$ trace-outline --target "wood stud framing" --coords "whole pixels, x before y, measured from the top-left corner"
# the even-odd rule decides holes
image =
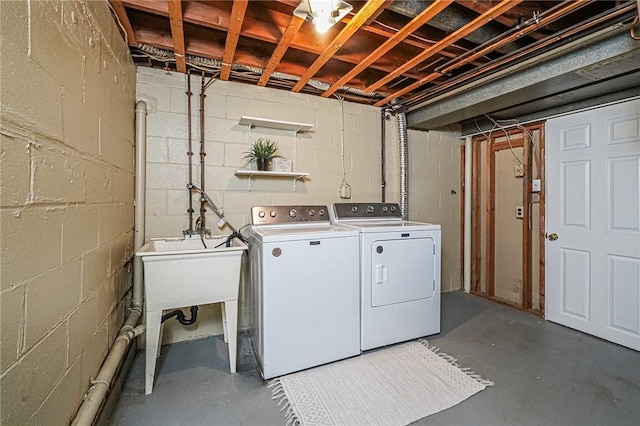
[[[531,311],[543,316],[544,310],[545,281],[544,280],[545,235],[544,162],[544,125],[540,123],[525,126],[528,131],[538,135],[539,141],[536,153],[532,143],[527,143],[527,137],[521,129],[514,128],[508,131],[512,148],[523,147],[523,162],[525,166],[522,187],[523,195],[524,217],[522,227],[522,277],[523,281],[522,292],[522,303],[520,304],[498,298],[495,294],[495,248],[496,234],[495,211],[496,190],[495,171],[495,153],[509,148],[509,142],[496,142],[495,137],[475,137],[472,142],[473,151],[472,164],[472,281],[471,292],[498,302],[524,310]],[[534,235],[532,229],[529,228],[530,214],[529,206],[533,198],[531,182],[534,177],[543,181],[542,190],[539,194],[539,233]],[[481,224],[481,195],[480,183],[482,178],[486,179],[485,231],[484,235],[485,251],[484,260],[481,255],[480,245],[482,241]],[[532,272],[535,267],[539,269],[539,305],[537,309],[532,304],[533,289]],[[539,240],[539,264],[533,265],[533,238]],[[483,291],[480,285],[484,268],[486,289]],[[486,144],[486,155],[483,159],[481,154],[481,144]],[[534,160],[538,165],[539,174],[534,174]],[[482,170],[483,160],[486,164],[486,174]],[[502,133],[499,137],[504,137]]]

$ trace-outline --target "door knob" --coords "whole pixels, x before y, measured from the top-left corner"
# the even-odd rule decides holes
[[[558,240],[559,237],[557,233],[550,233],[547,238],[551,241],[555,241]]]

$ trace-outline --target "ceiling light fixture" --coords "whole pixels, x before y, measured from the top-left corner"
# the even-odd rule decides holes
[[[294,10],[293,14],[314,24],[318,32],[323,33],[325,32],[336,23],[340,21],[343,17],[353,9],[352,5],[340,0],[302,0],[297,8]]]

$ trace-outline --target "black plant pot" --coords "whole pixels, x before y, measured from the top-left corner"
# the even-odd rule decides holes
[[[268,171],[269,169],[269,161],[265,159],[256,159],[256,164],[258,172],[259,171]]]

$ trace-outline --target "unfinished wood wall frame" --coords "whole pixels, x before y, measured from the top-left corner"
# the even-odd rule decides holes
[[[471,292],[484,297],[522,309],[544,315],[544,126],[542,122],[517,128],[494,130],[491,134],[474,137],[472,144],[472,245]],[[521,148],[524,173],[522,180],[522,205],[524,209],[524,216],[522,220],[522,253],[514,253],[513,258],[516,262],[518,256],[522,256],[522,289],[520,302],[509,301],[496,296],[495,285],[495,264],[496,230],[500,228],[496,223],[496,152],[512,149]],[[536,194],[531,192],[532,178],[541,179],[542,191]],[[533,136],[534,143],[528,143],[529,135]]]

